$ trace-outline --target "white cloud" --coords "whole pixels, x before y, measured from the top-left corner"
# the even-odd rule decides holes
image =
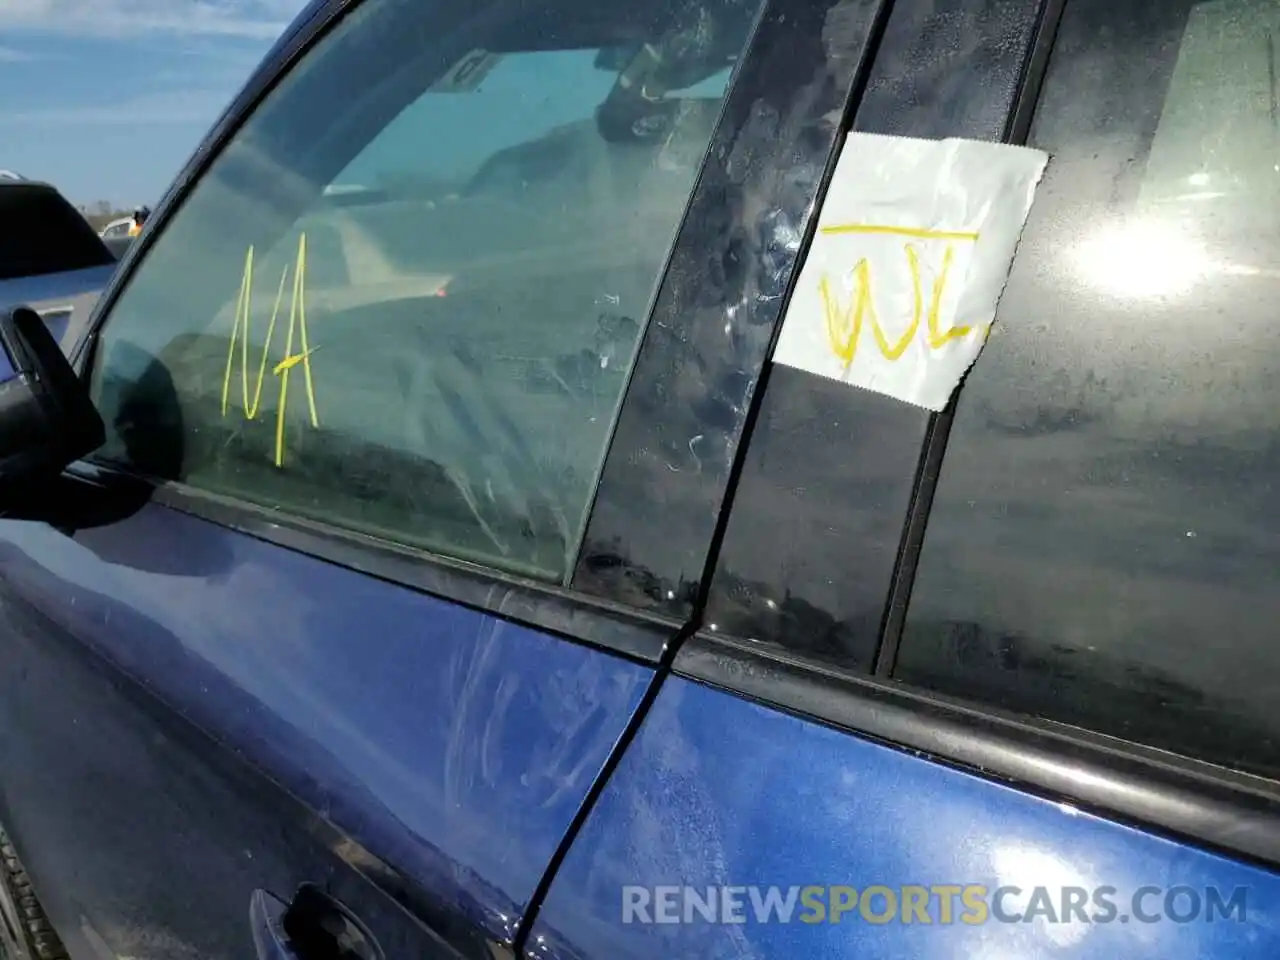
[[[270,41],[278,36],[305,4],[306,0],[0,0],[0,31],[29,30],[86,36],[135,37],[158,33],[235,37]]]
[[[47,125],[91,125],[124,126],[144,124],[211,124],[229,101],[229,96],[211,90],[173,90],[111,103],[42,108],[26,111],[0,113],[0,124]]]
[[[34,56],[16,48],[0,46],[0,64],[7,63],[14,63],[27,62],[36,59]]]

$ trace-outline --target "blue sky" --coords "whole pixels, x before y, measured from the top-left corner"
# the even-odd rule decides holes
[[[280,32],[306,4],[306,0],[0,0],[0,167],[55,183],[76,204],[105,199],[119,204],[154,203]]]

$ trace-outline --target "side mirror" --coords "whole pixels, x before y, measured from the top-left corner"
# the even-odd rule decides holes
[[[105,440],[105,426],[89,397],[87,387],[76,374],[40,315],[27,307],[18,307],[9,312],[0,311],[0,483],[8,484],[55,476],[65,467],[101,446]]]

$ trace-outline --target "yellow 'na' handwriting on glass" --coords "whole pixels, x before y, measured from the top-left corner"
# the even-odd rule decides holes
[[[933,283],[927,312],[924,303],[919,253],[915,244],[907,243],[904,248],[912,283],[912,320],[897,343],[890,342],[876,314],[871,281],[871,266],[865,257],[857,261],[853,269],[853,299],[847,309],[841,309],[828,277],[823,276],[819,283],[829,341],[832,351],[848,368],[857,356],[864,320],[869,320],[876,345],[886,360],[895,361],[901,357],[917,334],[923,316],[926,326],[926,343],[933,350],[973,332],[970,326],[954,326],[946,330],[940,330],[941,305],[954,256],[953,242],[975,242],[979,235],[975,233],[928,230],[890,226],[855,224],[823,227],[821,232],[825,234],[871,233],[900,235],[912,238],[947,241],[941,269]]]
[[[247,251],[229,346],[221,401],[222,417],[228,416],[233,371],[235,363],[237,341],[240,345],[242,411],[246,420],[255,420],[259,410],[264,379],[285,288],[289,275],[288,264],[283,270],[266,335],[251,398],[249,378],[249,346],[252,312],[252,294],[255,249],[251,245]],[[314,428],[319,427],[310,357],[313,350],[309,345],[305,301],[307,248],[306,233],[301,233],[293,275],[293,287],[283,359],[272,368],[273,375],[281,377],[275,439],[275,466],[283,467],[285,425],[290,371],[301,363],[303,370],[311,423]],[[301,353],[294,353],[295,333],[300,336]]]

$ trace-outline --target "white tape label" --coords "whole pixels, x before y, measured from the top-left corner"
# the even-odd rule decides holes
[[[786,314],[772,360],[937,411],[943,408],[984,344],[1048,155],[1030,148],[956,139],[927,140],[854,133],[848,137],[819,216],[818,228]]]

